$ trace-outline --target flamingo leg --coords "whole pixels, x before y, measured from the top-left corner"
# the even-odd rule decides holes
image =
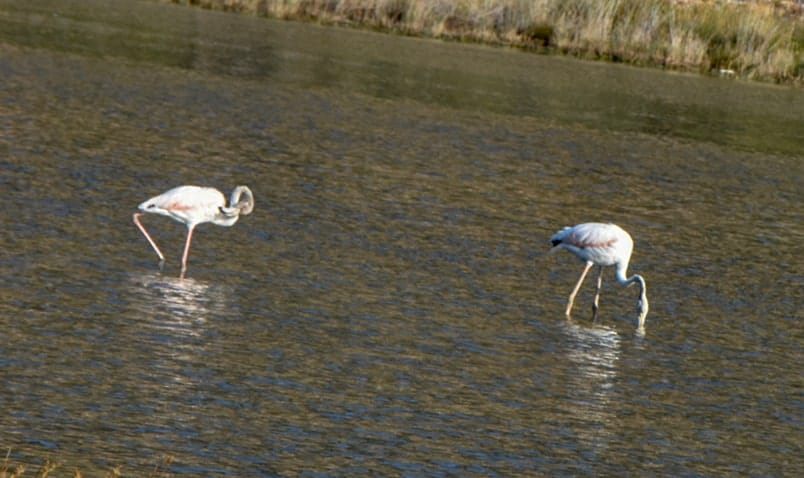
[[[593,304],[593,320],[596,319],[599,307],[599,299],[602,283],[603,267],[599,265],[599,272],[597,280],[596,292]]]
[[[188,232],[187,236],[183,255],[182,260],[182,267],[181,271],[180,278],[184,279],[187,266],[187,262],[192,239],[193,232],[194,230],[194,226],[190,226],[192,227],[188,227]]]
[[[565,312],[565,314],[569,319],[571,315],[571,311],[574,301],[575,297],[577,294],[585,277],[590,269],[594,264],[590,261],[588,261],[582,273],[581,274],[577,283],[569,296],[567,306]]]
[[[133,220],[135,224],[140,230],[144,235],[149,242],[152,247],[157,254],[160,260],[160,268],[164,261],[164,256],[159,248],[155,242],[145,228],[141,223],[139,219],[144,213],[133,213]]]

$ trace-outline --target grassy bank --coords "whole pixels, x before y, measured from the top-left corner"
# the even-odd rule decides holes
[[[705,0],[160,0],[219,10],[240,12],[285,19],[364,27],[412,35],[506,45],[545,52],[565,54],[587,59],[598,59],[679,70],[734,75],[749,79],[804,84],[804,5],[794,1],[764,1],[745,2]]]

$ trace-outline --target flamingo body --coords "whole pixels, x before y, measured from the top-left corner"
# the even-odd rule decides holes
[[[635,283],[640,285],[640,296],[637,306],[639,314],[639,328],[642,329],[648,312],[648,305],[645,282],[641,275],[626,276],[627,270],[633,250],[633,240],[627,232],[617,225],[600,223],[584,223],[571,227],[566,227],[551,238],[553,249],[565,249],[571,252],[586,263],[585,267],[575,287],[570,295],[565,313],[569,318],[575,297],[586,275],[591,267],[597,265],[599,269],[596,294],[593,305],[593,315],[597,315],[600,290],[602,283],[602,277],[603,267],[612,266],[616,267],[616,277],[619,284],[629,286]]]
[[[134,222],[144,235],[160,258],[160,265],[164,260],[164,256],[139,219],[145,212],[167,216],[186,225],[188,230],[182,262],[181,278],[185,276],[190,246],[194,229],[199,224],[210,222],[217,225],[229,227],[235,224],[241,215],[246,215],[252,212],[254,205],[253,194],[247,186],[239,186],[235,188],[230,197],[228,205],[223,194],[215,188],[194,186],[179,186],[143,202],[138,206],[139,212],[133,215]]]

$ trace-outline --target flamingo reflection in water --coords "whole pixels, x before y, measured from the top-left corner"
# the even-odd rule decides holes
[[[185,277],[189,252],[194,229],[197,225],[208,222],[221,226],[229,227],[235,224],[241,215],[249,215],[255,206],[252,191],[246,186],[237,186],[231,194],[228,205],[223,194],[215,188],[194,186],[179,186],[139,204],[138,208],[141,212],[134,213],[133,218],[134,222],[149,242],[160,259],[160,268],[164,261],[164,255],[140,221],[140,217],[146,213],[152,213],[167,216],[186,225],[188,229],[182,260],[181,278]]]
[[[622,286],[629,286],[635,283],[639,285],[639,298],[637,303],[638,317],[638,330],[644,330],[644,324],[649,308],[646,292],[646,284],[642,276],[636,275],[625,277],[633,249],[633,240],[627,232],[617,225],[600,223],[584,223],[571,227],[566,227],[551,238],[552,250],[563,248],[571,252],[586,263],[585,267],[569,297],[565,312],[566,316],[570,317],[575,297],[579,290],[590,268],[595,265],[599,266],[599,271],[595,298],[593,304],[593,317],[597,316],[602,279],[603,267],[608,266],[616,266],[616,279]]]

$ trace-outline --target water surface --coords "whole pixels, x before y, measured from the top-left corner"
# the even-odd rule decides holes
[[[186,476],[553,476],[598,475],[681,476],[720,475],[793,476],[802,468],[801,271],[804,95],[798,90],[538,56],[513,51],[220,14],[156,3],[0,0],[0,251],[0,313],[5,338],[0,344],[0,427],[13,462],[39,463],[47,457],[92,477],[121,464],[128,475],[148,475],[166,454],[175,457],[167,472]],[[636,289],[621,289],[607,272],[598,321],[590,319],[592,280],[578,296],[574,320],[563,318],[565,299],[583,266],[568,253],[547,254],[549,237],[562,226],[592,220],[617,222],[637,241],[630,271],[646,276],[651,307],[645,335],[634,332]],[[177,279],[186,228],[161,216],[143,219],[168,258],[164,270],[130,218],[138,203],[178,184],[206,184],[228,191],[245,183],[256,193],[256,211],[228,229],[203,224],[196,230],[187,279]]]

